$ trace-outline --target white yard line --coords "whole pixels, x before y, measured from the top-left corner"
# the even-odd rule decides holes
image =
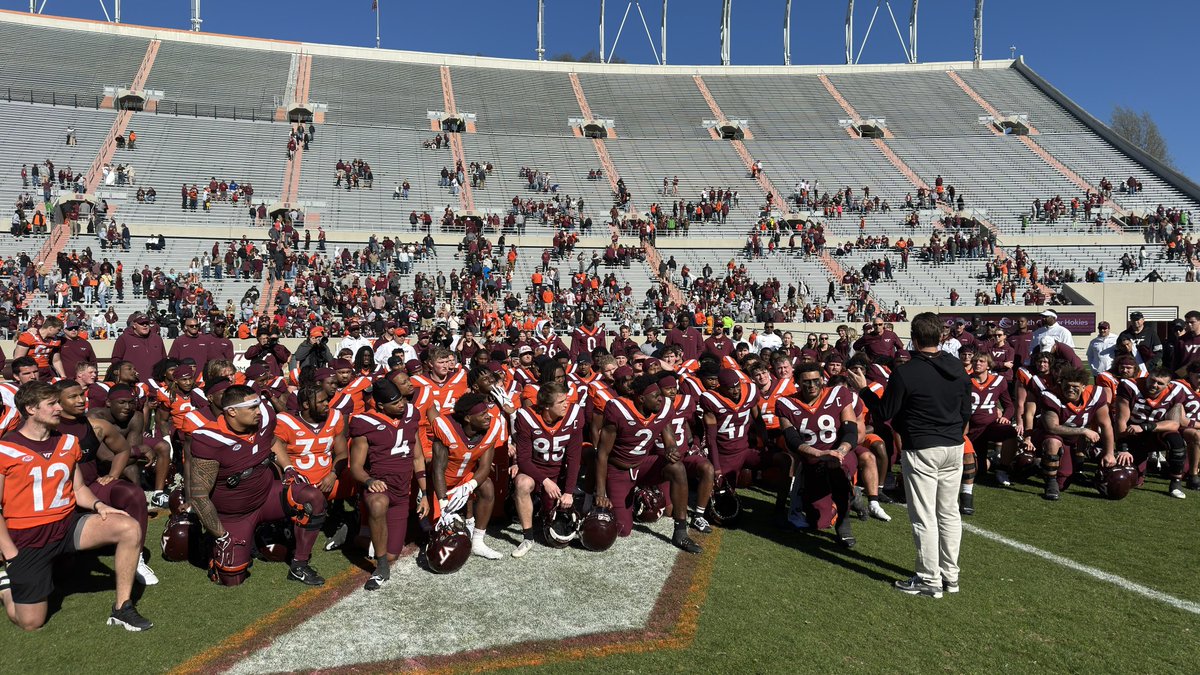
[[[967,523],[963,523],[963,529],[979,536],[1005,545],[1020,551],[1031,554],[1072,570],[1111,584],[1128,591],[1194,614],[1200,614],[1200,603],[1184,600],[1129,580],[1125,578],[1044,550]]]

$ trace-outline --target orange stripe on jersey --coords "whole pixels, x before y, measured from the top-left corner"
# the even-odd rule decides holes
[[[275,433],[276,437],[284,441],[289,458],[298,472],[314,484],[324,479],[332,469],[332,451],[336,438],[343,433],[344,419],[338,411],[331,410],[325,422],[315,429],[296,414],[279,413]]]
[[[476,471],[480,457],[490,449],[501,449],[506,446],[508,440],[503,421],[499,416],[492,417],[488,428],[474,445],[469,442],[460,425],[448,413],[437,417],[433,426],[433,436],[448,449],[448,462],[445,475],[447,488],[455,487],[470,479],[468,474],[473,475]]]

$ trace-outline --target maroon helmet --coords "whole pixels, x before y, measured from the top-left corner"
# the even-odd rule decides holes
[[[590,551],[601,552],[610,548],[618,537],[620,528],[613,514],[608,509],[596,509],[587,515],[581,522],[579,526],[579,537],[583,546]]]
[[[444,525],[440,523],[436,525],[427,548],[426,555],[429,567],[434,573],[447,574],[455,572],[462,568],[470,556],[472,545],[470,535],[462,518],[458,516],[452,516]]]
[[[290,562],[294,548],[294,537],[291,525],[280,521],[273,521],[259,525],[255,531],[255,549],[258,557],[264,561],[273,562]]]
[[[326,516],[326,507],[324,495],[317,487],[304,483],[294,482],[285,486],[280,495],[284,513],[295,523],[307,530],[320,530]]]
[[[169,509],[172,516],[182,515],[185,511],[186,500],[182,487],[173,489],[169,496]]]
[[[656,485],[648,488],[635,488],[633,495],[634,502],[633,507],[634,516],[637,521],[643,523],[654,523],[666,513],[666,501],[662,492]]]
[[[1138,480],[1138,472],[1134,467],[1126,466],[1119,466],[1105,467],[1101,466],[1097,472],[1095,483],[1101,495],[1110,500],[1119,500],[1124,498],[1136,487]]]
[[[709,514],[713,522],[723,527],[734,527],[740,519],[742,512],[741,502],[734,488],[726,482],[714,492],[709,507]]]
[[[579,520],[576,512],[572,509],[555,509],[549,517],[544,519],[543,528],[544,539],[547,546],[554,548],[565,548],[578,536]]]
[[[193,535],[198,533],[194,527],[191,519],[185,514],[178,514],[170,517],[163,531],[161,540],[162,554],[165,560],[173,562],[188,561],[191,552]]]
[[[1024,446],[1019,446],[1012,462],[1012,470],[1016,475],[1025,476],[1031,475],[1035,472],[1039,465],[1039,460],[1036,454],[1030,451]]]

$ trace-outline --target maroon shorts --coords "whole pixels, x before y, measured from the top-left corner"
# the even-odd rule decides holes
[[[620,536],[628,536],[632,530],[633,518],[633,491],[635,487],[647,487],[658,486],[663,482],[662,470],[671,463],[666,457],[659,455],[646,455],[637,467],[627,469],[618,467],[610,463],[607,468],[606,489],[607,495],[613,505],[613,513],[620,527]]]
[[[720,453],[720,472],[723,477],[735,484],[737,476],[744,467],[755,468],[760,464],[760,453],[749,449],[730,454]]]
[[[981,427],[971,427],[968,431],[967,436],[975,447],[977,453],[982,453],[986,455],[987,449],[985,444],[991,442],[1001,442],[1016,438],[1016,429],[1010,425],[1004,425],[994,422]]]
[[[288,519],[289,515],[285,513],[281,497],[285,488],[282,482],[276,480],[272,484],[261,506],[253,512],[235,517],[224,516],[218,513],[222,525],[233,539],[246,543],[235,548],[235,565],[249,564],[251,560],[251,547],[253,543],[257,526],[263,523]],[[293,527],[293,532],[296,544],[294,560],[298,562],[308,562],[311,552],[317,536],[317,531],[307,529],[290,523]]]
[[[404,548],[410,512],[411,491],[412,481],[410,477],[391,475],[371,476],[387,483],[387,489],[382,494],[388,498],[388,506],[386,514],[387,540],[387,554],[395,556],[399,556]],[[372,494],[364,491],[363,495]]]
[[[701,452],[682,456],[681,460],[688,478],[692,480],[699,480],[703,475],[705,466],[710,466],[708,459]]]
[[[533,465],[531,472],[521,472],[530,477],[534,482],[533,494],[538,496],[541,501],[542,513],[547,514],[557,507],[557,501],[550,499],[544,488],[544,481],[549,478],[558,485],[559,489],[563,490],[566,483],[566,466],[560,466],[557,470],[547,467]]]
[[[858,447],[855,450],[847,453],[842,459],[840,463],[841,468],[846,477],[852,479],[857,472],[858,462]],[[805,468],[819,465],[823,465],[827,468],[833,465],[833,459],[813,459],[805,457],[804,462]]]
[[[138,522],[140,528],[141,542],[144,545],[148,523],[148,506],[145,494],[141,488],[123,479],[117,479],[103,486],[97,481],[91,482],[88,486],[97,499],[115,508],[122,510]]]

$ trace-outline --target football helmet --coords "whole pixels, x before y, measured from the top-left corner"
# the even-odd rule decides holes
[[[635,488],[633,492],[633,511],[635,519],[642,523],[653,523],[663,516],[666,510],[666,500],[660,489],[656,486],[649,487]]]
[[[1138,483],[1138,472],[1134,467],[1126,466],[1117,466],[1105,467],[1101,466],[1098,470],[1096,475],[1095,484],[1101,495],[1110,500],[1121,500],[1130,493]]]
[[[280,495],[284,513],[295,523],[307,530],[320,530],[326,516],[325,510],[326,506],[324,496],[318,488],[309,484],[297,481],[289,484],[285,483]]]
[[[168,507],[172,516],[184,514],[186,501],[182,486],[170,491]]]
[[[472,543],[465,521],[459,515],[451,515],[439,520],[427,546],[426,555],[429,567],[434,573],[447,574],[459,571],[471,555]]]
[[[734,488],[726,483],[719,487],[713,494],[709,507],[709,512],[713,522],[725,528],[734,527],[740,519],[742,512],[741,502]]]
[[[1028,476],[1033,474],[1037,469],[1040,464],[1039,457],[1023,445],[1019,445],[1016,453],[1012,462],[1012,471],[1014,475],[1021,476]]]
[[[596,509],[587,515],[579,524],[579,538],[583,546],[590,551],[601,552],[610,548],[618,537],[620,528],[613,514],[608,509]]]
[[[573,509],[555,509],[551,514],[547,514],[543,519],[543,530],[545,543],[552,548],[563,548],[569,545],[578,536],[579,524],[578,517]]]
[[[187,514],[177,514],[170,517],[163,531],[161,539],[162,555],[165,560],[173,562],[188,561],[192,551],[193,545],[193,536],[198,534],[192,521]]]
[[[254,543],[257,557],[267,562],[287,562],[291,559],[295,544],[293,531],[289,524],[281,521],[273,521],[260,524],[255,531]]]

